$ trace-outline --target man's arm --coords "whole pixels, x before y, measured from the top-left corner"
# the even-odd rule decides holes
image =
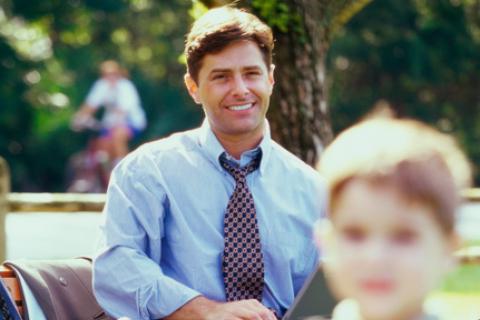
[[[87,128],[91,126],[91,121],[99,106],[103,103],[105,92],[104,86],[100,81],[96,81],[91,88],[84,102],[79,109],[74,115],[72,119],[71,125],[74,130],[81,130]]]
[[[158,182],[154,183],[155,178],[161,181],[161,177],[152,177],[151,172],[155,165],[148,157],[138,155],[121,163],[113,172],[104,210],[105,218],[102,237],[103,244],[98,254],[94,260],[93,271],[93,279],[95,295],[101,306],[110,314],[115,317],[127,316],[133,319],[140,319],[163,318],[179,308],[187,302],[198,296],[198,292],[165,275],[159,264],[163,253],[161,244],[163,232],[165,194]]]

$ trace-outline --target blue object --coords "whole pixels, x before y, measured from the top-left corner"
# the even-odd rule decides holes
[[[7,288],[4,285],[2,280],[0,280],[0,319],[5,320],[21,320],[20,314],[18,312],[16,308],[13,300],[9,293]]]

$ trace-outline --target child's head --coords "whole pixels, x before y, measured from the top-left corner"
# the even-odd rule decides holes
[[[345,131],[325,150],[318,167],[329,183],[329,214],[330,222],[320,234],[324,235],[319,241],[325,258],[324,267],[334,294],[340,299],[349,298],[356,300],[360,309],[360,314],[366,319],[414,319],[422,310],[422,305],[426,296],[435,286],[452,264],[455,245],[454,216],[459,200],[459,190],[470,183],[470,170],[467,160],[451,138],[421,123],[411,120],[375,119],[365,121]]]

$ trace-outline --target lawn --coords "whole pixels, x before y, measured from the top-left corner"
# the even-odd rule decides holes
[[[480,320],[480,264],[465,264],[460,266],[446,278],[440,290],[432,294],[427,301],[426,308],[433,311],[432,313],[441,315],[441,319],[450,320]]]

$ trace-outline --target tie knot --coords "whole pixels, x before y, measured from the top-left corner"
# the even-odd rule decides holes
[[[261,159],[261,152],[259,152],[252,161],[245,166],[243,167],[236,167],[227,161],[225,153],[221,155],[220,159],[220,163],[224,169],[228,172],[234,177],[235,181],[239,181],[244,180],[247,175],[252,172],[258,169]]]

